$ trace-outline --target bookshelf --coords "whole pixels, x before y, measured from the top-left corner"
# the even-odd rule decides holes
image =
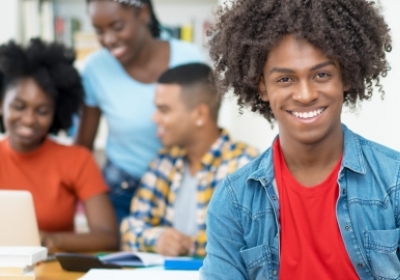
[[[38,36],[48,41],[57,41],[75,49],[77,53],[78,67],[80,63],[89,54],[100,47],[98,43],[87,13],[87,7],[86,0],[19,0],[21,4],[21,41],[24,43],[28,42],[30,38]],[[205,50],[207,40],[206,31],[210,24],[215,9],[219,2],[218,0],[153,0],[154,9],[165,29],[164,34],[164,38],[173,37],[194,43]]]
[[[87,11],[87,7],[86,0],[5,0],[19,2],[20,10],[21,35],[16,40],[26,44],[30,38],[39,36],[48,41],[54,41],[61,42],[75,49],[77,56],[76,67],[80,70],[87,55],[96,50],[100,47],[91,24]],[[208,53],[205,46],[207,39],[205,32],[211,21],[213,16],[213,12],[221,0],[152,0],[155,11],[160,21],[165,28],[175,32],[175,36],[184,40],[193,42],[204,50],[204,56],[208,58]],[[108,129],[105,120],[101,119],[97,136],[94,145],[97,152],[102,151],[105,147],[107,131]],[[69,144],[72,140],[65,136],[62,141]],[[168,32],[163,36],[170,36]],[[96,158],[102,158],[100,155]]]
[[[172,28],[182,28],[182,26],[192,26],[193,30],[192,37],[193,42],[204,50],[204,56],[208,59],[208,52],[205,46],[206,40],[203,31],[213,19],[213,13],[218,5],[223,4],[226,0],[152,0],[153,2],[155,11],[161,23],[167,27]],[[256,147],[261,151],[272,142],[272,140],[277,133],[277,126],[272,131],[266,120],[258,114],[252,113],[249,109],[244,109],[244,114],[239,114],[239,109],[236,103],[236,98],[229,94],[223,101],[219,116],[219,125],[227,129],[233,138],[237,140],[243,141]],[[76,65],[79,70],[82,65],[85,58],[89,53],[99,47],[87,13],[86,0],[41,0],[41,2],[47,1],[51,2],[53,9],[53,17],[75,18],[79,20],[80,24],[80,30],[74,37],[78,37],[74,44],[77,51],[77,61]],[[105,119],[101,118],[100,124],[94,145],[95,149],[95,156],[100,166],[104,163],[104,149],[108,132],[108,128]],[[11,23],[7,23],[10,27],[1,34],[8,34],[11,26],[14,28],[22,19],[15,20],[16,17],[10,17]],[[15,2],[36,1],[40,0],[0,0],[9,5],[16,6]],[[73,140],[66,136],[61,140],[65,143],[71,143]],[[86,225],[78,217],[77,224]],[[7,10],[11,11],[8,6]],[[36,11],[40,11],[38,7]],[[209,59],[207,61],[211,63]]]
[[[54,28],[53,19],[54,15],[53,2],[49,0],[20,0],[19,2],[21,31],[20,34],[20,40],[24,43],[28,42],[30,38],[35,37],[40,37],[48,41],[54,41]]]
[[[153,0],[154,8],[157,15],[161,23],[167,27],[172,28],[182,28],[182,26],[190,26],[193,28],[192,41],[204,50],[204,56],[208,58],[208,53],[205,45],[206,39],[203,33],[208,24],[212,22],[214,12],[217,6],[224,3],[226,0]],[[236,104],[236,98],[229,95],[225,98],[220,111],[219,121],[219,125],[228,129],[231,133],[234,139],[241,140],[253,145],[262,150],[269,141],[265,141],[265,139],[272,139],[276,129],[272,133],[269,129],[269,125],[262,117],[247,110],[243,115],[238,114],[239,110]],[[74,18],[80,22],[80,30],[74,37],[78,37],[74,44],[77,51],[77,61],[76,65],[78,69],[83,65],[84,58],[95,49],[99,47],[87,13],[86,0],[40,0],[40,2],[51,2],[53,10],[53,17]],[[102,151],[105,146],[108,127],[102,118],[96,140],[94,144],[99,162],[102,162]],[[15,5],[16,0],[0,0]],[[39,4],[39,0],[17,0],[21,3],[29,1],[37,1]],[[254,124],[251,126],[247,125],[250,123]],[[35,11],[40,11],[37,7]],[[39,33],[38,28],[35,33]],[[51,18],[49,22],[53,22]]]

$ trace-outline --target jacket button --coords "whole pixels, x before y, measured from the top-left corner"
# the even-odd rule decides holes
[[[127,189],[129,187],[129,183],[127,181],[123,181],[121,184],[121,188],[123,189]]]
[[[273,272],[273,275],[277,275],[277,271],[275,269]]]
[[[357,265],[360,269],[361,267],[362,269],[363,265],[362,263],[358,263]]]
[[[264,178],[262,178],[262,181],[265,185],[267,182],[268,181]]]
[[[348,225],[346,225],[345,228],[345,230],[349,230],[350,226]]]

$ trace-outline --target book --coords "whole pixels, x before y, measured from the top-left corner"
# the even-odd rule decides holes
[[[34,271],[34,266],[0,266],[0,275],[20,275],[28,273]]]
[[[19,267],[30,266],[35,264],[46,259],[47,257],[47,248],[38,246],[0,246],[0,266],[4,267],[8,266],[13,267]]]
[[[129,266],[138,267],[149,266],[164,265],[164,256],[155,253],[137,252],[118,252],[98,257],[104,263],[117,265],[122,266]]]
[[[164,26],[165,30],[166,29],[169,34],[171,38],[180,39],[181,35],[181,27],[179,26]]]
[[[198,270],[202,267],[203,263],[203,259],[199,258],[194,258],[178,257],[176,258],[166,258],[164,264],[164,269],[167,270]]]
[[[73,47],[75,42],[74,41],[74,36],[81,28],[81,23],[79,19],[75,18],[68,18],[57,16],[54,20],[54,24],[55,40],[56,42],[61,43],[68,47]]]
[[[0,280],[35,280],[35,275],[34,271],[33,271],[20,275],[0,275]]]
[[[92,269],[78,280],[106,280],[110,279],[127,280],[137,279],[156,280],[198,280],[200,275],[198,271],[175,271],[171,270],[147,269],[136,269],[118,270],[96,269]]]
[[[191,24],[187,24],[182,26],[181,27],[180,39],[187,42],[193,42],[193,28]]]

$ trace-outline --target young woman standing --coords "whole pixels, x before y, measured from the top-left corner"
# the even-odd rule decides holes
[[[160,75],[169,68],[181,64],[203,60],[201,53],[194,45],[173,39],[166,41],[160,39],[160,25],[154,13],[150,0],[88,0],[88,9],[92,24],[96,31],[98,39],[104,48],[89,57],[82,72],[82,76],[86,94],[86,98],[77,139],[77,143],[92,149],[101,114],[104,115],[109,128],[106,149],[107,162],[104,168],[103,173],[110,189],[110,197],[116,211],[119,221],[129,214],[130,203],[140,179],[149,163],[155,156],[161,145],[156,136],[156,125],[150,120],[155,109],[153,103],[155,83]]]

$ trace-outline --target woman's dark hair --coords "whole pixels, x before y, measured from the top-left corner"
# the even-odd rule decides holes
[[[154,38],[159,38],[161,33],[161,25],[158,19],[155,14],[153,6],[151,0],[141,0],[142,2],[148,6],[151,16],[151,20],[149,26],[151,33],[152,34]]]
[[[211,31],[210,54],[215,63],[215,72],[219,90],[224,93],[231,89],[238,97],[238,103],[241,107],[245,105],[251,107],[252,111],[261,113],[270,123],[275,119],[268,102],[264,102],[260,99],[258,88],[262,70],[270,50],[276,46],[285,35],[292,34],[298,38],[303,38],[321,50],[328,56],[338,60],[340,64],[344,84],[350,86],[349,90],[344,93],[344,104],[354,108],[357,100],[371,99],[374,84],[379,88],[379,92],[384,93],[380,84],[380,76],[385,77],[390,68],[386,59],[385,52],[391,52],[391,40],[388,27],[374,2],[362,0],[238,0],[233,2],[229,1],[219,8],[217,12],[218,19]]]
[[[54,43],[46,44],[41,39],[31,39],[26,49],[12,41],[6,44],[0,45],[0,68],[1,80],[0,101],[2,101],[8,88],[16,85],[21,79],[28,78],[33,78],[43,91],[55,100],[55,111],[54,118],[48,133],[57,133],[59,130],[71,128],[73,115],[78,112],[83,102],[84,91],[79,73],[73,66],[75,55],[73,50],[67,48],[60,44]],[[4,133],[3,121],[0,115],[0,130]]]
[[[151,0],[138,0],[134,2],[138,2],[147,5],[148,8],[150,12],[151,19],[149,24],[149,28],[151,33],[154,38],[159,38],[161,33],[162,28],[160,23],[156,15],[155,14],[153,6]],[[128,4],[129,1],[119,0],[113,1],[115,0],[106,0],[107,1],[111,1],[119,3],[122,5],[130,6],[134,6],[137,10],[139,8],[132,5]],[[99,0],[87,0],[85,1],[89,4],[90,2],[97,1],[101,1]],[[104,1],[106,1],[105,0],[101,0]]]

